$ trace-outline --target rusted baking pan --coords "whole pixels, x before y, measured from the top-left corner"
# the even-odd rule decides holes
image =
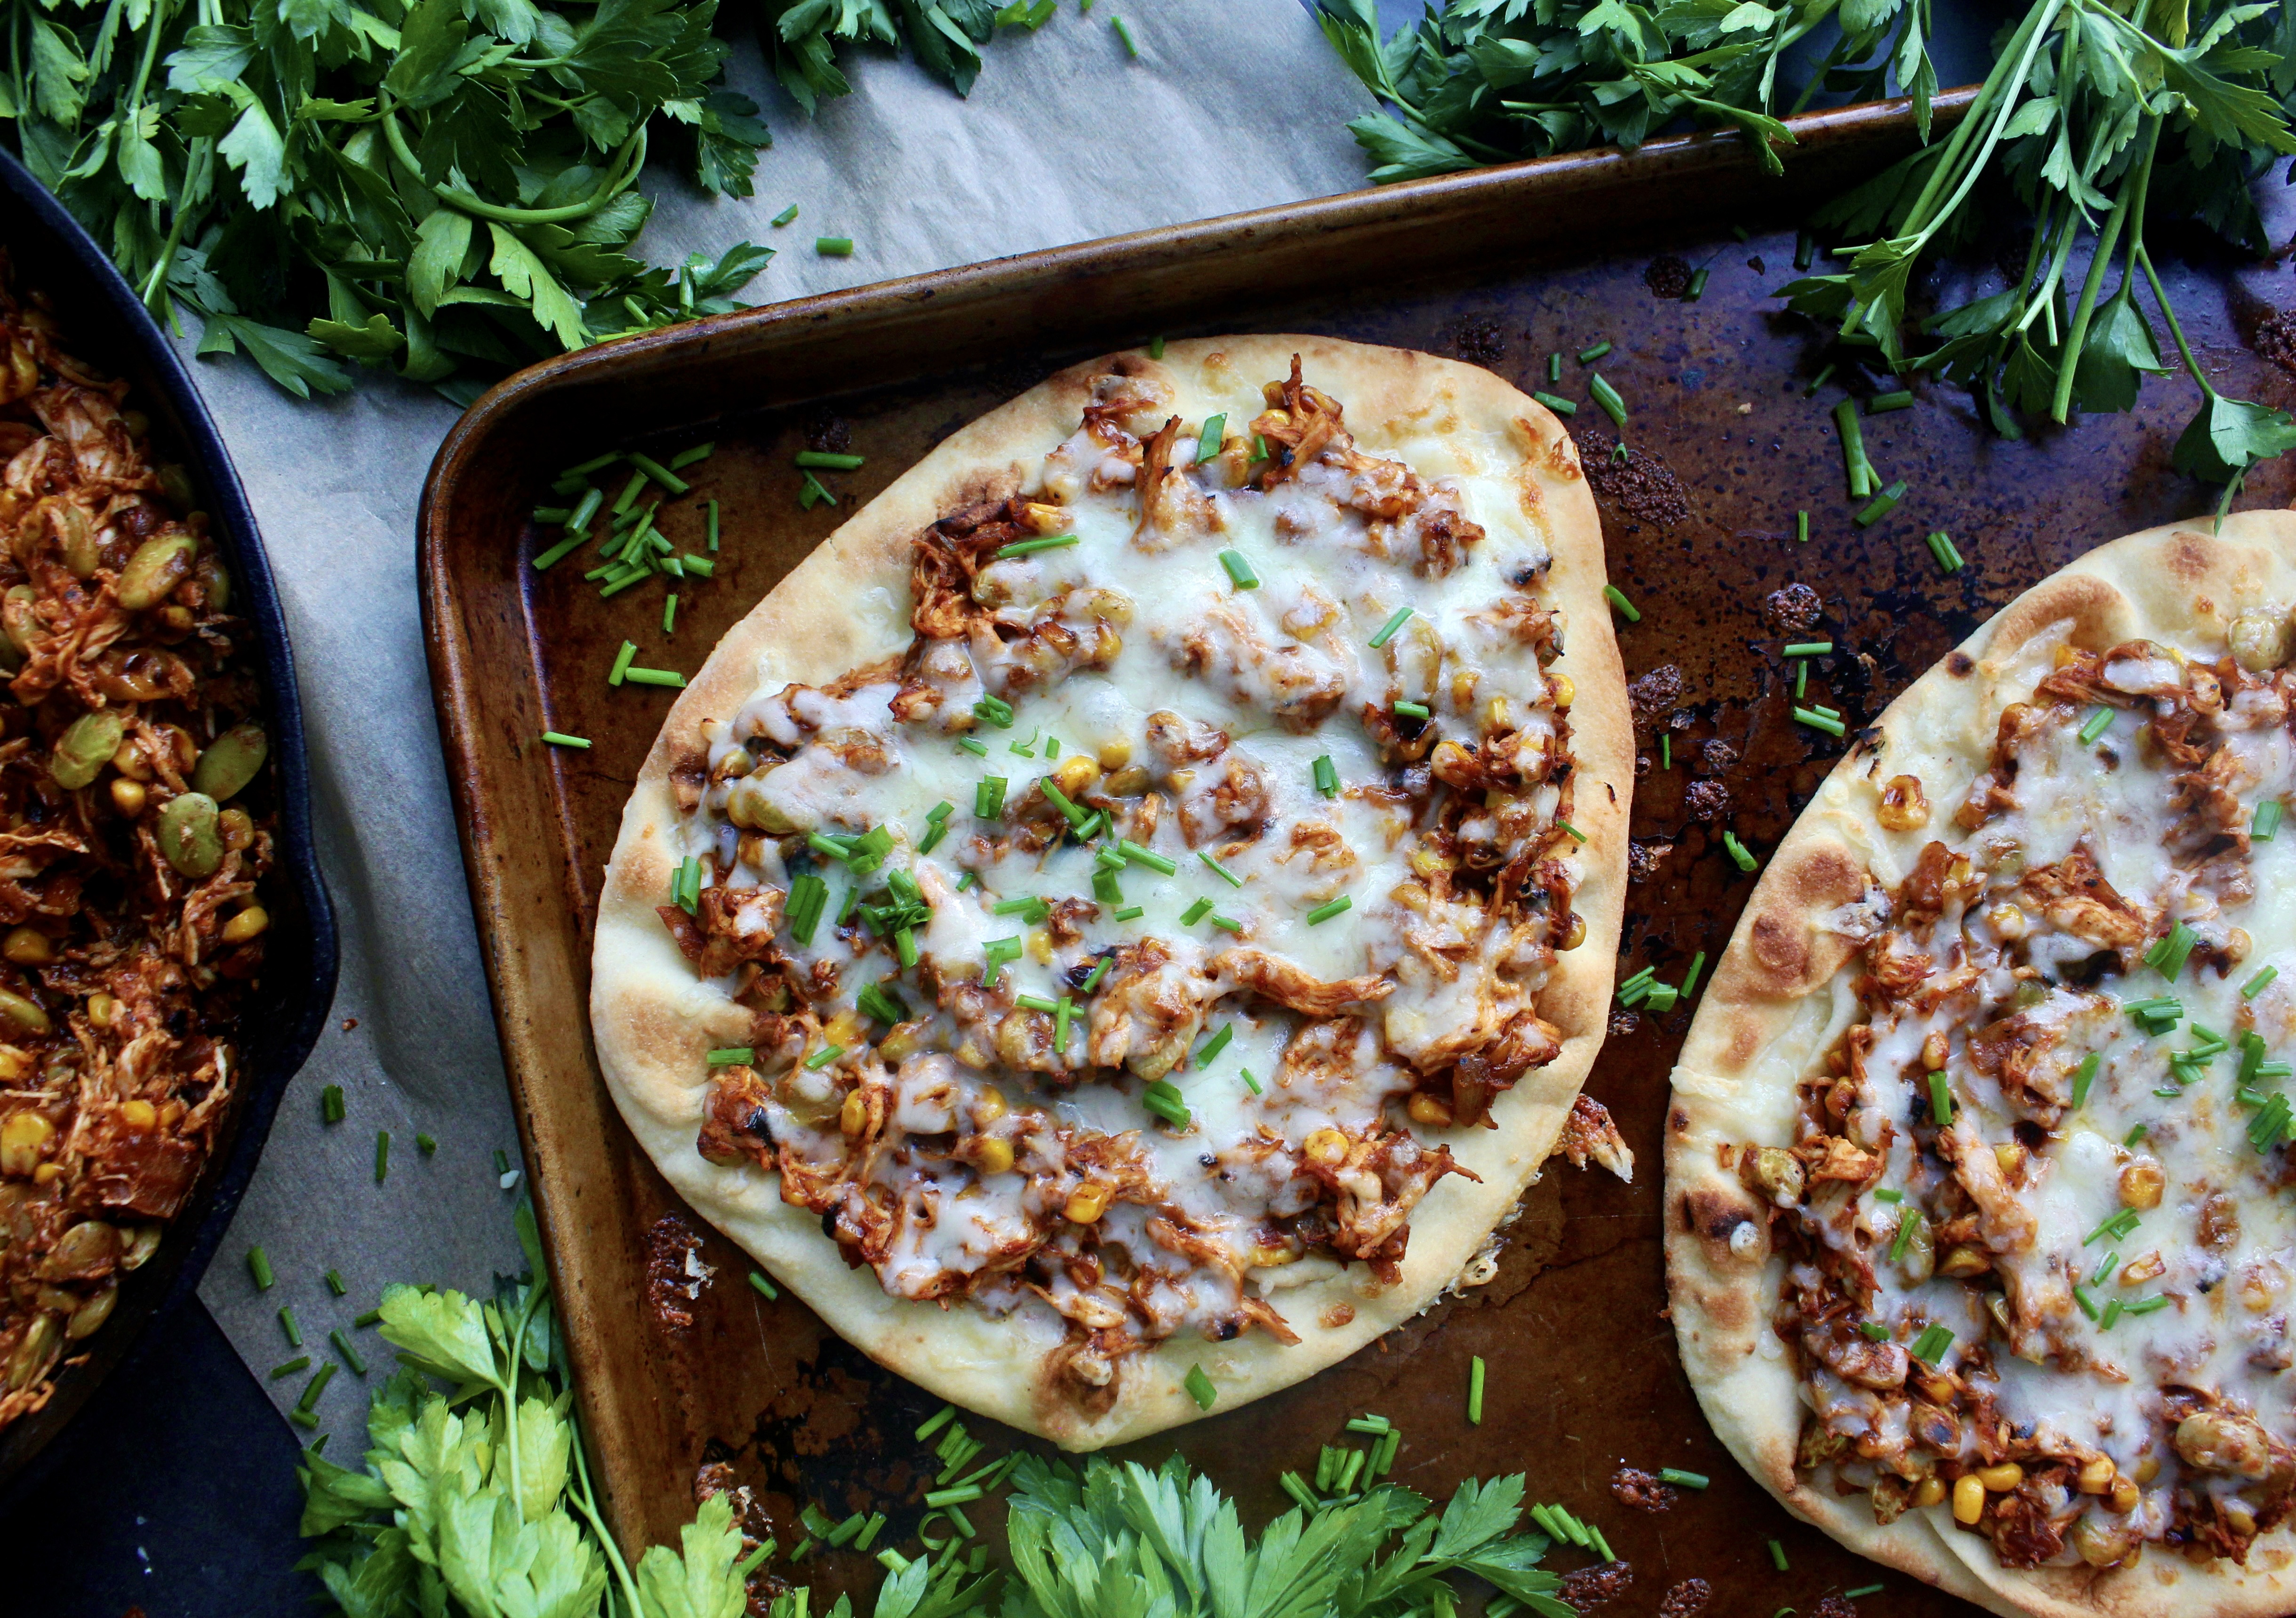
[[[663,1540],[691,1514],[698,1474],[750,1490],[750,1531],[793,1542],[799,1506],[888,1511],[887,1544],[914,1529],[930,1473],[910,1433],[937,1405],[842,1344],[799,1303],[751,1292],[744,1257],[685,1211],[624,1130],[596,1072],[585,1014],[593,901],[623,803],[670,694],[606,683],[626,636],[648,664],[693,671],[724,630],[856,506],[951,431],[1071,360],[1164,333],[1298,330],[1421,348],[1484,364],[1524,388],[1547,388],[1548,356],[1612,342],[1600,366],[1629,402],[1631,457],[1617,461],[1608,419],[1590,406],[1573,423],[1603,505],[1611,576],[1643,614],[1620,627],[1649,770],[1636,787],[1637,866],[1621,972],[1652,962],[1672,981],[1694,949],[1718,950],[1752,884],[1720,846],[1727,828],[1759,853],[1775,845],[1839,745],[1790,722],[1781,639],[1832,637],[1840,650],[1814,666],[1811,694],[1860,723],[1997,604],[2096,540],[2201,509],[2204,493],[2168,470],[2168,449],[2191,403],[2173,380],[2151,390],[2144,412],[2008,443],[1986,434],[1964,396],[1937,390],[1865,424],[1874,462],[1913,492],[1870,531],[1854,527],[1828,415],[1840,381],[1807,398],[1824,336],[1775,310],[1805,209],[1911,144],[1905,108],[1888,104],[1802,118],[1785,179],[1769,180],[1734,136],[1691,138],[1444,178],[1028,256],[743,313],[581,354],[521,374],[478,403],[439,452],[422,508],[422,563],[434,685],[497,1014],[590,1434],[626,1540]],[[1768,1614],[1877,1581],[1878,1571],[1786,1518],[1712,1441],[1677,1362],[1661,1279],[1659,1149],[1669,1070],[1691,1011],[1621,1018],[1591,1080],[1637,1154],[1634,1183],[1554,1163],[1512,1225],[1496,1276],[1305,1384],[1133,1450],[1151,1460],[1177,1448],[1259,1514],[1281,1508],[1280,1469],[1311,1470],[1349,1413],[1376,1409],[1405,1429],[1396,1476],[1437,1496],[1465,1476],[1528,1470],[1531,1492],[1599,1524],[1635,1580],[1613,1610],[1652,1612],[1677,1581],[1707,1580],[1715,1614]],[[536,573],[529,512],[562,467],[610,448],[676,449],[707,438],[718,446],[664,521],[671,539],[698,550],[703,499],[719,502],[724,536],[715,579],[684,589],[675,637],[662,637],[656,586],[601,602],[573,564]],[[2291,382],[2239,346],[2269,310],[2228,308],[2221,276],[2179,271],[2180,310],[2230,392],[2284,400]],[[1610,1491],[1620,1466],[1684,1467],[1714,1480],[1661,1514],[1631,1509]],[[857,474],[824,474],[842,505],[801,511],[793,452],[825,439],[868,457]],[[1890,1574],[1888,1612],[1971,1611]],[[1490,1367],[1483,1423],[1465,1420],[1467,1366],[1479,1354]],[[875,1573],[865,1557],[833,1556],[804,1570],[833,1583]],[[1945,577],[1923,538],[1948,530],[1970,565]],[[693,1242],[717,1277],[688,1299],[685,1256]],[[586,753],[543,747],[546,727],[594,739]],[[1586,398],[1586,369],[1567,357],[1558,392]],[[2286,473],[2275,469],[2247,498],[2285,500]],[[1671,296],[1694,267],[1710,270],[1699,302]]]

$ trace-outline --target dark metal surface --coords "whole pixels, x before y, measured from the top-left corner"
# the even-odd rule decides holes
[[[2144,411],[2007,444],[1986,433],[1960,394],[1921,388],[1916,407],[1866,422],[1873,460],[1913,492],[1870,531],[1854,527],[1829,415],[1839,385],[1806,398],[1823,335],[1776,312],[1800,208],[1903,142],[1895,113],[1866,109],[1818,121],[1786,183],[1767,182],[1730,143],[1685,142],[1347,197],[758,311],[541,367],[482,400],[440,452],[422,517],[425,607],[441,721],[511,1072],[594,1446],[627,1541],[660,1540],[690,1514],[696,1469],[718,1461],[754,1492],[752,1531],[793,1541],[798,1505],[888,1510],[887,1543],[914,1529],[929,1466],[908,1435],[936,1403],[849,1349],[791,1298],[768,1303],[741,1284],[747,1260],[685,1212],[614,1118],[584,1032],[590,906],[634,776],[668,707],[668,694],[608,687],[603,675],[625,635],[648,663],[692,671],[726,628],[840,520],[946,434],[1072,359],[1163,332],[1316,331],[1461,356],[1541,389],[1548,354],[1614,342],[1599,366],[1630,402],[1633,489],[1611,472],[1609,421],[1589,404],[1574,420],[1603,497],[1611,576],[1644,614],[1620,629],[1628,667],[1674,748],[1636,786],[1635,836],[1673,847],[1630,894],[1621,973],[1650,962],[1672,981],[1693,949],[1719,950],[1751,885],[1719,847],[1726,827],[1760,853],[1774,846],[1840,750],[1793,724],[1768,595],[1798,581],[1823,598],[1812,637],[1836,640],[1809,688],[1859,722],[2014,592],[2099,540],[2197,510],[2213,497],[2167,467],[2190,390],[2174,381],[2151,389]],[[1660,1128],[1688,1007],[1616,1031],[1590,1080],[1638,1155],[1633,1184],[1554,1162],[1527,1198],[1493,1283],[1446,1303],[1305,1384],[1120,1453],[1152,1462],[1177,1448],[1264,1518],[1287,1503],[1275,1484],[1367,1408],[1402,1425],[1398,1480],[1439,1496],[1465,1476],[1527,1470],[1531,1492],[1600,1524],[1636,1581],[1611,1611],[1651,1613],[1677,1581],[1708,1580],[1714,1614],[1765,1614],[1879,1581],[1891,1614],[1971,1610],[1861,1561],[1790,1518],[1740,1474],[1709,1432],[1677,1364],[1660,1271]],[[704,497],[722,502],[726,538],[717,579],[682,590],[677,635],[664,642],[655,586],[601,604],[573,562],[537,576],[524,514],[561,466],[636,438],[660,448],[714,438],[693,501],[668,507],[664,530],[693,549]],[[2229,390],[2285,401],[2296,387],[2243,346],[2261,315],[2228,308],[2221,275],[2177,273],[2191,330]],[[691,1224],[717,1274],[683,1327],[651,1317],[642,1295],[648,1254]],[[800,513],[791,454],[824,430],[847,431],[867,466],[829,480],[845,505]],[[1656,1515],[1628,1509],[1608,1489],[1621,1464],[1709,1473],[1714,1486]],[[1655,297],[1644,270],[1667,251],[1711,269],[1701,303]],[[1948,529],[1972,565],[1941,578],[1922,538]],[[553,753],[532,740],[545,725],[596,739],[589,753]],[[1483,1423],[1464,1420],[1468,1365],[1490,1366]],[[839,1583],[873,1573],[865,1557],[826,1558],[805,1572]],[[2285,500],[2288,473],[2276,467],[2247,501]],[[1584,400],[1587,368],[1567,360],[1560,392]],[[1792,539],[1796,509],[1813,513],[1809,544]]]
[[[251,628],[265,686],[279,858],[262,897],[272,919],[260,990],[248,1007],[242,1039],[240,1088],[214,1154],[152,1261],[123,1282],[112,1320],[88,1343],[86,1358],[58,1372],[55,1392],[42,1409],[0,1431],[0,1487],[18,1480],[0,1507],[39,1484],[32,1462],[130,1348],[148,1320],[189,1296],[220,1241],[250,1178],[285,1087],[312,1047],[332,998],[339,964],[335,924],[315,852],[309,810],[307,754],[292,655],[276,591],[252,516],[219,434],[172,347],[93,240],[12,156],[0,149],[0,242],[13,262],[19,292],[37,289],[50,297],[70,352],[128,380],[132,403],[153,419],[155,440],[183,457],[232,571],[239,612]]]

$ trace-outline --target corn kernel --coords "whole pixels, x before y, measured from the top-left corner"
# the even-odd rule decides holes
[[[1327,1127],[1310,1132],[1303,1144],[1303,1149],[1308,1159],[1327,1165],[1336,1165],[1346,1159],[1349,1147],[1347,1137],[1338,1129]]]
[[[1041,928],[1030,931],[1026,940],[1026,947],[1029,958],[1041,965],[1050,965],[1053,958],[1053,945],[1048,931]]]
[[[1974,1473],[1985,1490],[1991,1492],[2006,1492],[2013,1490],[2023,1481],[2024,1475],[2021,1466],[2015,1462],[2004,1462],[1993,1466],[1980,1467]]]
[[[2099,1456],[2083,1464],[2077,1475],[2077,1485],[2080,1492],[2089,1494],[2103,1494],[2111,1488],[2117,1474],[2116,1467],[2109,1457]]]
[[[1913,1499],[1913,1504],[1917,1507],[1933,1507],[1944,1499],[1947,1491],[1946,1483],[1941,1477],[1932,1474],[1922,1479],[1916,1488]]]
[[[19,926],[11,930],[0,942],[0,956],[14,965],[26,965],[46,964],[54,958],[54,950],[51,940],[36,929],[27,926]]]
[[[1956,1480],[1953,1486],[1953,1513],[1956,1522],[1972,1527],[1980,1521],[1983,1511],[1985,1489],[1976,1475],[1971,1473]]]
[[[1412,1094],[1407,1108],[1409,1118],[1415,1123],[1436,1128],[1449,1128],[1455,1120],[1451,1104],[1434,1095],[1421,1091]]]
[[[1069,755],[1060,762],[1053,773],[1054,781],[1064,795],[1073,801],[1097,781],[1101,774],[1101,767],[1092,759],[1080,753]]]
[[[53,1183],[62,1177],[66,1171],[63,1164],[53,1162],[46,1162],[39,1164],[34,1171],[32,1178],[37,1185],[45,1186]]]
[[[1104,1212],[1111,1198],[1110,1187],[1088,1182],[1082,1186],[1068,1198],[1063,1209],[1063,1215],[1069,1221],[1080,1224],[1095,1223]]]
[[[236,945],[247,942],[260,935],[268,928],[268,914],[262,907],[250,905],[232,917],[221,930],[221,940],[227,945]]]
[[[2112,1482],[2107,1495],[2108,1504],[2114,1512],[2124,1515],[2136,1509],[2141,1497],[2141,1491],[2136,1481],[2125,1474],[2116,1476]]]
[[[1009,1171],[1013,1166],[1014,1152],[1011,1144],[1003,1138],[990,1137],[980,1139],[976,1153],[976,1163],[985,1174],[1000,1174]]]
[[[865,1090],[857,1088],[848,1095],[840,1108],[840,1121],[841,1132],[849,1137],[859,1135],[866,1126],[868,1120],[868,1109]]]
[[[1133,750],[1130,741],[1119,737],[1103,743],[1096,751],[1097,761],[1104,771],[1116,771],[1129,763]]]
[[[135,1129],[146,1130],[152,1129],[158,1121],[158,1109],[150,1102],[141,1098],[132,1098],[121,1103],[118,1114],[123,1121]]]
[[[1552,703],[1556,712],[1567,711],[1575,701],[1575,684],[1568,675],[1550,672],[1547,677]]]
[[[121,775],[110,782],[109,792],[117,809],[124,816],[131,817],[140,815],[145,804],[148,794],[144,784]]]
[[[20,1177],[32,1173],[40,1151],[55,1132],[49,1120],[37,1112],[25,1111],[13,1113],[0,1128],[0,1172]]]
[[[985,1129],[1004,1117],[1009,1110],[1007,1100],[999,1088],[990,1086],[982,1088],[972,1100],[972,1115],[977,1128]]]

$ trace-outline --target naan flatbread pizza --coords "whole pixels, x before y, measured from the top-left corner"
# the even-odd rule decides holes
[[[1606,1117],[1572,1107],[1603,1036],[1620,915],[1632,745],[1595,513],[1570,439],[1547,411],[1485,371],[1420,354],[1306,337],[1248,336],[1116,355],[1068,370],[953,436],[852,519],[726,636],[671,712],[627,809],[599,909],[591,1014],[603,1068],[628,1124],[679,1192],[859,1348],[946,1399],[1078,1450],[1142,1435],[1299,1381],[1420,1310],[1462,1272],[1557,1142],[1628,1165]]]
[[[1702,1006],[1675,1074],[1666,1145],[1670,1302],[1685,1365],[1716,1429],[1757,1480],[1844,1544],[2007,1614],[2284,1614],[2296,1606],[2290,1512],[2296,1488],[2296,1343],[2289,1333],[2296,1253],[2290,1059],[2296,1056],[2296,828],[2281,825],[2296,783],[2296,513],[2265,512],[2144,532],[2100,547],[2026,593],[1894,702],[1829,777],[1770,864]]]

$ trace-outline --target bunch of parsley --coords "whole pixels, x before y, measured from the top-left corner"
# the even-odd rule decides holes
[[[1848,242],[1846,273],[1802,278],[1784,290],[1794,308],[1835,324],[1844,344],[1872,349],[1892,372],[1933,371],[1977,393],[1997,431],[2017,435],[2019,412],[2067,422],[2072,411],[2130,408],[2144,376],[2168,370],[2136,293],[2142,281],[2203,399],[2175,456],[2186,472],[2226,485],[2226,502],[2251,465],[2296,446],[2296,423],[2284,412],[2219,396],[2192,357],[2144,244],[2147,220],[2194,218],[2239,246],[2268,251],[2248,186],[2296,145],[2287,111],[2296,99],[2296,5],[2181,0],[2034,0],[1995,38],[1995,62],[1972,105],[1945,138],[1933,140],[1930,0],[1451,0],[1417,26],[1382,40],[1372,0],[1321,0],[1323,29],[1366,85],[1392,108],[1349,126],[1378,163],[1372,177],[1389,182],[1607,143],[1631,148],[1672,123],[1734,124],[1748,131],[1774,172],[1791,137],[1776,117],[1800,109],[1820,87],[1869,99],[1896,88],[1912,98],[1922,149],[1817,214],[1817,228]],[[1930,315],[1908,343],[1908,301],[1921,265],[1976,241],[1990,205],[1995,230],[2020,229],[2030,237],[2023,277],[2000,292]],[[1784,59],[1824,23],[1833,40],[1790,106]]]
[[[603,1523],[571,1407],[570,1384],[529,1209],[520,1208],[517,1228],[531,1269],[483,1302],[447,1290],[395,1285],[383,1294],[380,1328],[403,1367],[372,1396],[363,1469],[332,1463],[314,1444],[298,1472],[307,1499],[300,1531],[315,1546],[304,1561],[345,1618],[744,1618],[753,1578],[771,1594],[769,1618],[808,1618],[810,1594],[767,1571],[774,1542],[748,1548],[725,1496],[704,1501],[676,1548],[656,1545],[629,1565]],[[880,1552],[891,1572],[873,1601],[873,1618],[1431,1618],[1458,1610],[1457,1575],[1474,1575],[1500,1592],[1488,1611],[1573,1618],[1556,1575],[1538,1568],[1550,1540],[1514,1531],[1524,1509],[1522,1476],[1464,1484],[1439,1514],[1426,1499],[1394,1484],[1284,1513],[1255,1538],[1245,1532],[1235,1506],[1176,1456],[1156,1470],[1095,1458],[1082,1469],[1024,1455],[1013,1467],[1006,1530],[1014,1576],[1008,1584],[955,1534],[939,1556]],[[842,1595],[821,1618],[854,1618]]]
[[[541,356],[726,308],[772,254],[749,242],[668,268],[647,264],[633,247],[651,209],[636,185],[650,151],[671,150],[708,193],[750,196],[758,151],[771,142],[756,104],[719,83],[727,46],[713,35],[713,0],[0,0],[0,124],[29,166],[98,237],[156,315],[187,309],[205,323],[201,352],[244,352],[296,396],[348,389],[353,363],[388,367],[465,402],[494,377]],[[846,89],[834,53],[849,42],[910,49],[960,91],[969,88],[997,15],[971,0],[804,0],[779,6],[767,30],[781,76],[806,106]]]

